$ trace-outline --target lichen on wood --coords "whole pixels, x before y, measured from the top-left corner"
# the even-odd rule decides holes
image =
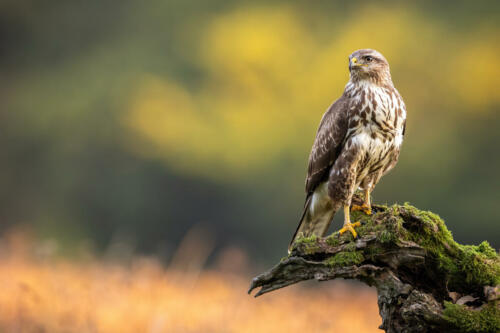
[[[422,211],[406,203],[402,205],[385,206],[373,205],[373,215],[369,216],[361,212],[352,212],[352,219],[363,224],[357,228],[358,238],[354,239],[350,233],[336,233],[324,238],[313,237],[298,239],[291,253],[273,268],[253,279],[249,292],[260,286],[256,296],[305,280],[314,279],[321,281],[339,278],[359,280],[377,289],[379,309],[383,322],[380,328],[388,332],[500,332],[499,286],[500,282],[500,256],[486,241],[477,246],[457,244],[442,219],[434,213]],[[354,201],[360,201],[358,196]]]

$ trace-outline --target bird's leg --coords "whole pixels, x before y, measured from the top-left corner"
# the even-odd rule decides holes
[[[370,193],[369,189],[365,189],[364,193],[365,195],[364,202],[361,206],[357,205],[352,205],[352,211],[363,211],[365,214],[370,215],[372,214],[371,208],[371,204]]]
[[[354,227],[358,227],[362,224],[358,221],[352,224],[350,221],[350,214],[349,205],[344,205],[344,223],[343,227],[339,230],[339,233],[342,234],[347,231],[351,232],[354,238],[356,238],[357,234],[355,230],[354,231]]]

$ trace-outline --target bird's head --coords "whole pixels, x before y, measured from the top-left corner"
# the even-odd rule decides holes
[[[362,49],[354,52],[349,56],[349,68],[351,79],[354,82],[365,80],[373,81],[373,83],[380,84],[391,82],[391,78],[390,74],[389,65],[387,61],[383,55],[377,51],[372,49]]]

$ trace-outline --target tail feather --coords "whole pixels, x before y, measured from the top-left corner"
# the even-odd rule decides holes
[[[313,195],[309,195],[307,198],[303,213],[298,226],[293,236],[288,248],[289,253],[292,250],[294,242],[300,237],[308,237],[314,235],[321,237],[325,235],[329,227],[337,209],[336,209],[331,201],[326,203],[327,204],[319,205],[313,201]],[[311,207],[314,203],[315,207]]]

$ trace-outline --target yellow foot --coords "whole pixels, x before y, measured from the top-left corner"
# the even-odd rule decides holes
[[[363,211],[365,214],[370,215],[372,214],[371,207],[366,204],[361,205],[363,206],[356,205],[352,205],[351,211]]]
[[[362,224],[359,221],[358,222],[352,223],[348,223],[344,224],[343,228],[340,229],[339,232],[342,236],[343,232],[350,231],[355,239],[357,236],[357,234],[354,228],[354,227],[358,227]]]

